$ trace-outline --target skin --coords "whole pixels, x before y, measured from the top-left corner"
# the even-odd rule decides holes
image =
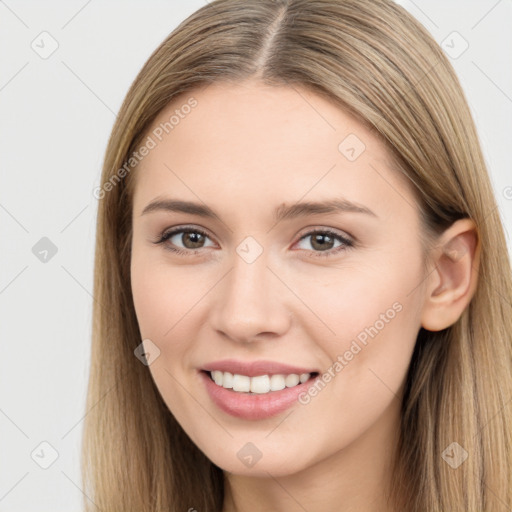
[[[193,95],[199,104],[143,158],[135,174],[131,276],[133,298],[142,338],[151,340],[161,353],[148,368],[167,406],[193,441],[225,473],[226,493],[223,511],[386,511],[392,452],[397,440],[403,384],[420,326],[436,331],[455,323],[469,302],[476,286],[475,270],[478,251],[475,226],[468,218],[453,224],[437,241],[427,273],[424,267],[418,206],[411,186],[393,169],[387,147],[373,134],[331,102],[303,88],[271,87],[252,80],[237,84],[216,83],[175,98],[158,116],[148,134]],[[196,370],[211,361],[229,358],[244,360],[267,359],[327,371],[365,328],[373,325],[397,302],[401,308],[355,356],[305,405],[299,403],[276,417],[254,421],[235,418],[218,409],[210,399]],[[275,207],[300,201],[320,201],[341,197],[371,209],[375,216],[352,212],[311,214],[274,223],[272,214]],[[141,215],[149,202],[167,197],[207,204],[221,220],[162,210]],[[179,232],[163,244],[151,243],[171,227],[191,226],[208,232],[202,247]],[[311,229],[329,229],[354,241],[354,245],[335,253],[342,241],[326,238],[323,247],[315,244]],[[351,133],[366,145],[364,151],[352,162],[337,147]],[[250,235],[264,251],[249,264],[235,250]],[[236,454],[249,441],[263,454],[256,464],[247,468]],[[164,248],[173,244],[190,253],[181,256]]]

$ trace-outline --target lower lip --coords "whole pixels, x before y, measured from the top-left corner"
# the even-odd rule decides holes
[[[260,420],[275,416],[285,411],[298,401],[298,396],[305,391],[314,383],[317,376],[311,378],[307,381],[298,385],[278,391],[274,391],[264,394],[252,394],[236,392],[231,389],[224,388],[218,385],[210,378],[210,374],[200,370],[200,375],[212,400],[220,409],[229,414],[236,417],[248,420]]]

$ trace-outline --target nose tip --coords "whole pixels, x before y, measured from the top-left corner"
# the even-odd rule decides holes
[[[291,313],[282,299],[282,286],[269,269],[261,257],[249,264],[240,257],[218,288],[214,301],[214,307],[211,317],[211,322],[215,330],[232,340],[243,343],[278,337],[288,330],[291,322]]]

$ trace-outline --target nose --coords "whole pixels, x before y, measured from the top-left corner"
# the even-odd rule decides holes
[[[235,254],[232,268],[216,288],[216,294],[212,299],[211,324],[218,333],[234,341],[244,343],[267,339],[272,339],[283,335],[290,328],[291,320],[291,309],[284,298],[286,290],[283,284],[268,267],[264,252],[255,262],[248,263]]]

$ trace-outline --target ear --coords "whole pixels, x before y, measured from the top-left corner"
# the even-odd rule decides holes
[[[440,237],[431,254],[431,259],[434,269],[429,275],[425,289],[425,297],[421,319],[421,324],[427,331],[438,331],[444,329],[454,324],[459,318],[469,303],[476,289],[480,256],[480,246],[476,224],[470,219],[460,219],[450,226]]]

